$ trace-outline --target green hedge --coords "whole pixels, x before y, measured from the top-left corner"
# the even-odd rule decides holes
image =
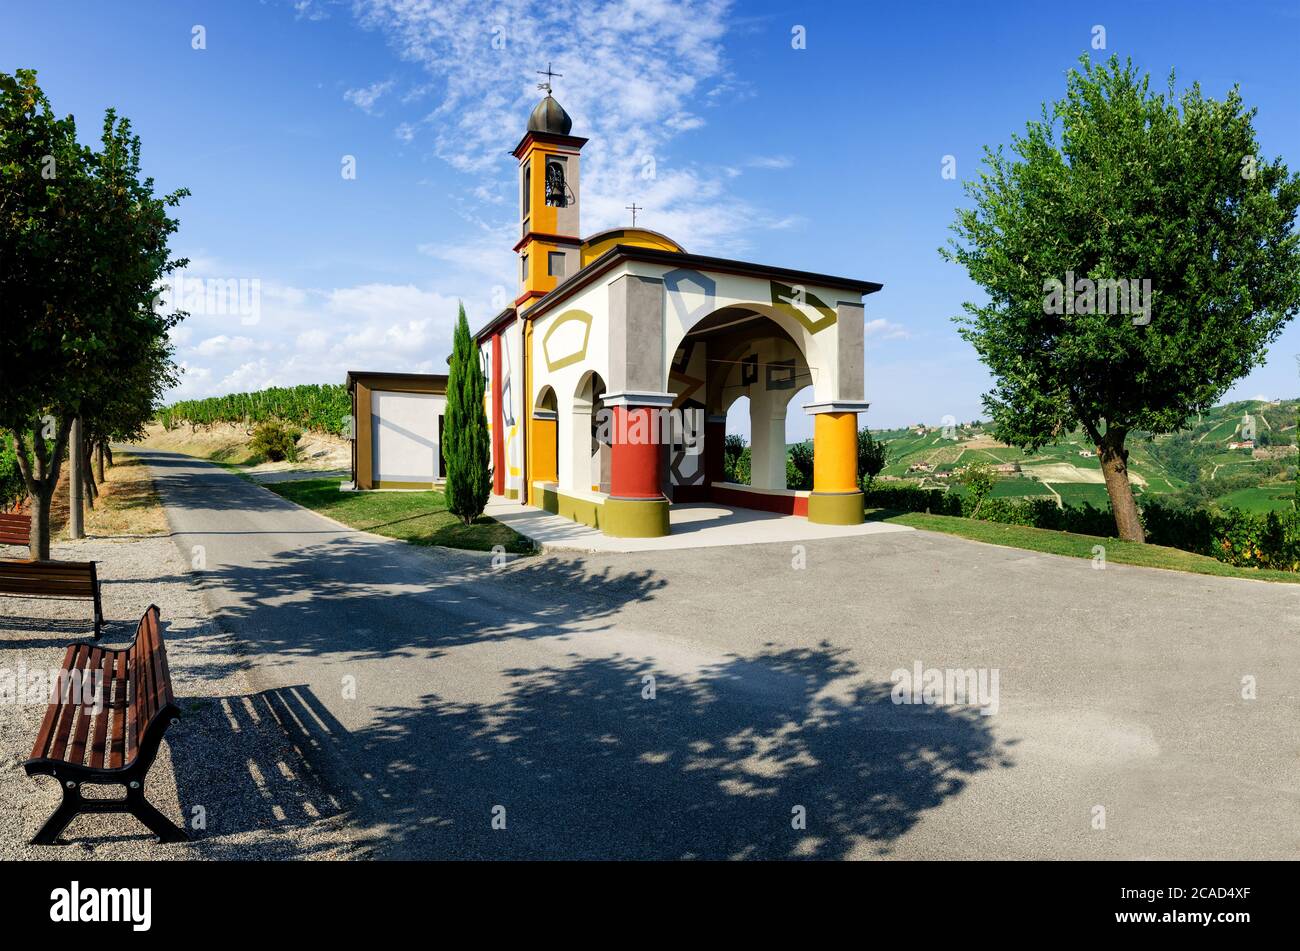
[[[1300,511],[1252,513],[1235,508],[1188,508],[1149,500],[1142,505],[1142,518],[1149,543],[1209,556],[1234,566],[1300,571]],[[1109,509],[1100,509],[1091,505],[1058,507],[1052,499],[1040,498],[985,498],[977,516],[981,520],[1114,538],[1114,521]],[[936,489],[878,485],[866,494],[866,507],[954,516],[973,517],[974,500]]]
[[[1300,511],[1253,513],[1236,508],[1181,508],[1150,503],[1143,507],[1143,519],[1150,542],[1209,556],[1236,566],[1269,568],[1291,571],[1300,571]]]

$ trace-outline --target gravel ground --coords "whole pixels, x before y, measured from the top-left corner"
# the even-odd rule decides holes
[[[28,777],[23,770],[44,713],[45,703],[0,702],[0,859],[240,859],[347,858],[352,851],[344,806],[326,791],[300,753],[310,741],[298,722],[308,711],[286,707],[283,692],[259,695],[251,686],[238,641],[218,628],[187,576],[187,569],[170,536],[57,543],[52,555],[59,560],[97,560],[106,620],[102,644],[120,647],[130,642],[140,615],[153,602],[161,611],[175,693],[183,711],[181,723],[171,728],[149,775],[146,792],[150,801],[176,823],[189,827],[191,842],[163,846],[130,815],[82,815],[73,821],[56,847],[34,847],[27,843],[61,800],[56,781],[48,777]],[[22,670],[58,668],[69,642],[90,638],[92,610],[88,603],[0,597],[0,683]],[[0,557],[25,557],[25,551],[0,547]],[[115,787],[100,787],[104,794],[118,795]]]

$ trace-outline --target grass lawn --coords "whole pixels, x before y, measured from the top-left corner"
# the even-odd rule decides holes
[[[910,526],[914,528],[956,535],[971,540],[1047,553],[1091,559],[1095,545],[1103,545],[1107,562],[1183,571],[1218,576],[1300,584],[1300,573],[1235,567],[1209,557],[1160,546],[1139,544],[1108,538],[921,513],[892,513],[876,509],[868,512],[868,517]]]
[[[1253,513],[1265,513],[1271,511],[1289,511],[1293,508],[1294,486],[1289,483],[1283,484],[1263,485],[1245,488],[1222,496],[1215,500],[1218,505],[1226,507],[1231,506]]]
[[[263,486],[289,500],[358,529],[420,545],[437,545],[465,549],[487,551],[500,544],[509,553],[528,554],[534,551],[532,543],[509,527],[486,516],[480,517],[473,525],[467,526],[446,510],[444,495],[434,491],[402,492],[340,492],[338,479],[311,479],[267,484]]]

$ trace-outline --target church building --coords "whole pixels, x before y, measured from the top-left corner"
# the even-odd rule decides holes
[[[665,235],[641,228],[618,228],[583,237],[580,227],[581,155],[586,139],[572,135],[572,121],[547,88],[515,149],[519,182],[518,297],[476,334],[488,380],[487,403],[495,494],[582,522],[615,537],[668,535],[673,503],[710,502],[801,516],[820,523],[853,524],[863,521],[863,498],[856,481],[858,414],[864,411],[864,297],[882,289],[879,283],[693,254]],[[785,423],[791,409],[814,416],[814,484],[811,492],[787,489]],[[724,455],[727,411],[742,396],[750,400],[751,478],[747,486],[726,481]],[[791,397],[811,384],[813,399],[802,407],[790,407]]]

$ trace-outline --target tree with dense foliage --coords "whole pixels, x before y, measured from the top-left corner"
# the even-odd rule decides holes
[[[167,241],[178,225],[167,213],[188,191],[155,197],[152,178],[141,178],[139,139],[112,110],[106,112],[98,151],[78,144],[73,117],[57,118],[33,71],[23,69],[12,75],[0,74],[0,297],[6,309],[0,329],[0,429],[9,434],[32,505],[31,556],[49,558],[49,506],[62,467],[73,418],[94,416],[129,390],[143,400],[144,389],[123,387],[142,366],[156,359],[160,343],[183,314],[157,314],[154,295],[166,275],[186,262],[169,260]]]
[[[724,441],[723,458],[724,477],[726,481],[736,484],[747,484],[749,480],[749,461],[750,453],[744,437],[734,433],[725,435]]]
[[[859,486],[866,490],[870,488],[875,479],[887,464],[888,450],[886,443],[875,439],[866,427],[858,431],[857,470],[857,478]]]
[[[1067,78],[1067,96],[1044,110],[1010,146],[1015,158],[987,148],[980,179],[965,186],[974,207],[958,210],[953,239],[940,254],[964,266],[989,299],[964,305],[965,316],[953,318],[995,377],[995,388],[983,398],[997,438],[1031,452],[1081,425],[1096,446],[1119,537],[1143,542],[1144,531],[1129,480],[1126,441],[1133,432],[1170,433],[1185,427],[1194,414],[1209,409],[1233,382],[1264,362],[1266,349],[1300,307],[1300,237],[1294,227],[1300,200],[1300,177],[1260,155],[1253,127],[1254,111],[1246,109],[1235,87],[1221,103],[1203,96],[1198,84],[1178,95],[1171,75],[1167,93],[1155,94],[1131,63],[1092,64],[1085,55]]]
[[[445,491],[447,510],[469,525],[483,512],[491,491],[490,447],[484,401],[486,381],[478,350],[472,338],[462,303],[459,309],[450,362],[443,438],[446,467]]]
[[[996,482],[996,477],[988,464],[979,462],[966,465],[958,473],[959,480],[966,488],[969,494],[971,502],[971,508],[970,517],[977,518],[985,501],[991,494]]]
[[[798,490],[809,490],[813,488],[814,468],[814,448],[810,440],[790,445],[787,456],[787,488]]]

